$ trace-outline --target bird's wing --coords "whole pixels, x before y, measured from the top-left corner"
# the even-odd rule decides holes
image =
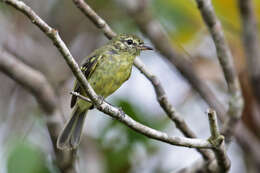
[[[102,57],[102,55],[98,56],[96,55],[92,55],[94,56],[91,56],[82,64],[81,69],[86,78],[89,79],[97,66],[97,65],[99,61]],[[74,86],[73,91],[79,93],[81,93],[81,89],[80,85],[77,80],[76,80],[74,84]],[[71,108],[76,104],[77,98],[77,97],[73,95],[71,101]]]

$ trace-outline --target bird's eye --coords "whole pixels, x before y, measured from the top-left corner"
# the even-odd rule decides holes
[[[133,44],[133,41],[131,40],[127,40],[127,44],[129,45]]]

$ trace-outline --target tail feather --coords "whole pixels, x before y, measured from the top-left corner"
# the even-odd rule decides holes
[[[81,139],[83,127],[84,126],[84,122],[86,115],[86,111],[85,111],[81,113],[80,113],[78,117],[77,121],[73,130],[72,135],[70,141],[72,147],[73,145],[73,148],[77,147],[79,144]]]
[[[84,120],[88,109],[82,110],[77,106],[75,106],[75,107],[70,118],[67,122],[59,136],[57,142],[57,148],[62,149],[73,149],[77,148],[80,142],[82,130],[84,125]]]

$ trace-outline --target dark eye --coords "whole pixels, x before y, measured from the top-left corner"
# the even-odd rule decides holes
[[[133,41],[131,40],[127,40],[127,44],[129,45],[133,44]]]

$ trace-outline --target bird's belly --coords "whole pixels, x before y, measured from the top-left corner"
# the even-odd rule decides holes
[[[125,64],[126,65],[119,64],[121,65],[116,65],[114,64],[113,66],[109,67],[109,65],[102,67],[97,68],[89,80],[90,83],[93,88],[97,94],[103,96],[103,97],[107,97],[108,96],[114,92],[129,78],[131,71],[131,65]]]

